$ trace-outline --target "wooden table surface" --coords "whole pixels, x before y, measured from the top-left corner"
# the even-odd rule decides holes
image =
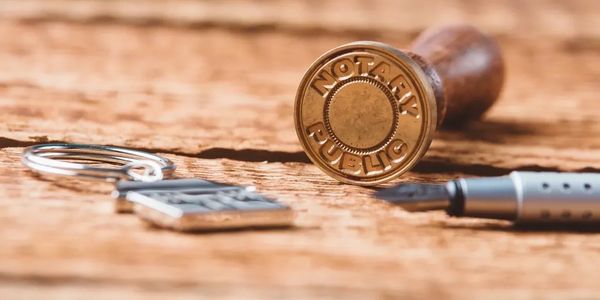
[[[296,138],[293,122],[293,104],[296,88],[306,67],[323,52],[345,42],[368,39],[383,41],[403,48],[423,29],[439,23],[468,22],[496,36],[506,56],[507,78],[501,98],[484,119],[460,130],[439,132],[425,159],[411,172],[397,181],[441,181],[460,176],[493,176],[519,170],[600,172],[600,2],[592,0],[478,1],[471,0],[369,1],[247,1],[3,0],[0,4],[0,168],[0,299],[196,299],[200,297],[234,299],[480,298],[504,299],[555,298],[588,299],[600,297],[600,233],[568,230],[520,230],[503,221],[447,218],[442,212],[410,213],[372,199],[370,189],[336,183],[308,161]],[[176,161],[179,175],[254,186],[290,205],[297,213],[294,230],[244,231],[207,234],[184,234],[150,228],[134,216],[113,214],[109,184],[48,180],[35,177],[19,163],[22,147],[46,141],[97,143],[125,146],[160,153]]]

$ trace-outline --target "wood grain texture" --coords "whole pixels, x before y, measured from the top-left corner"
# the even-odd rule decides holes
[[[513,169],[560,171],[600,171],[600,133],[598,93],[600,74],[600,6],[594,1],[420,1],[402,4],[384,0],[367,7],[359,1],[310,1],[291,4],[281,1],[47,1],[7,1],[0,2],[0,118],[0,225],[0,299],[72,299],[91,298],[174,299],[221,298],[301,299],[490,298],[595,298],[599,293],[600,234],[593,232],[555,231],[522,231],[505,222],[447,218],[442,212],[410,213],[372,199],[371,189],[339,184],[309,163],[297,142],[292,121],[294,92],[306,67],[325,50],[358,39],[374,39],[403,48],[429,23],[460,20],[474,24],[496,36],[505,54],[506,80],[500,99],[483,120],[456,131],[440,131],[424,161],[401,181],[440,181],[459,176],[486,176],[506,174]],[[99,143],[133,147],[165,154],[179,165],[178,174],[240,184],[254,184],[261,192],[278,197],[297,211],[296,230],[246,231],[199,235],[179,234],[147,227],[134,216],[112,214],[109,185],[76,181],[56,181],[35,177],[21,166],[18,157],[24,146],[46,141]],[[397,14],[407,19],[399,23]]]

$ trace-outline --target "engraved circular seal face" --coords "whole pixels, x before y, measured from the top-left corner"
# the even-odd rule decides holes
[[[412,168],[429,147],[436,122],[435,98],[423,72],[416,62],[403,53],[385,44],[373,42],[356,42],[333,49],[317,60],[305,74],[297,93],[295,107],[295,126],[300,141],[310,159],[326,173],[343,182],[364,185],[373,185],[393,179]]]

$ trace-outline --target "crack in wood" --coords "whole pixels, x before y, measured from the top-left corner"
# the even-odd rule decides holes
[[[32,136],[30,141],[22,141],[8,138],[4,137],[0,137],[0,149],[9,148],[22,148],[31,146],[42,143],[65,143],[61,141],[48,140],[47,137],[43,136]]]
[[[233,149],[218,147],[208,148],[197,153],[192,153],[170,149],[135,147],[126,146],[128,148],[153,153],[159,153],[168,154],[185,157],[205,159],[225,159],[243,162],[287,163],[293,163],[310,164],[311,162],[304,152],[297,152],[275,151],[259,149]],[[498,176],[505,175],[513,171],[557,172],[566,171],[557,167],[544,166],[535,164],[518,166],[514,168],[510,168],[476,163],[460,163],[428,157],[425,157],[410,171],[414,173],[427,174],[458,173],[479,176]],[[0,137],[0,149],[7,148],[17,148],[26,147],[38,144],[42,141],[45,143],[65,143],[61,141],[51,141],[44,137],[31,137],[34,141],[21,141],[4,137]],[[590,167],[586,167],[567,171],[574,172],[579,172],[600,173],[600,168]],[[123,147],[119,145],[108,145],[110,146]]]
[[[229,159],[250,162],[268,162],[291,163],[312,163],[304,152],[294,152],[274,151],[254,149],[241,149],[239,150],[223,148],[209,148],[198,153],[195,157],[207,159]]]
[[[62,286],[66,285],[79,286],[137,286],[142,287],[151,286],[156,289],[185,288],[191,288],[205,286],[201,283],[190,281],[179,280],[175,282],[169,281],[145,279],[130,279],[126,280],[103,277],[98,277],[92,278],[74,275],[55,275],[49,276],[33,274],[20,274],[0,273],[0,285],[5,284],[15,284],[45,286]],[[211,282],[211,287],[215,284]]]
[[[331,28],[317,25],[311,26],[310,25],[298,26],[288,25],[274,22],[249,23],[230,21],[196,20],[178,21],[157,17],[122,18],[106,15],[96,15],[85,18],[77,18],[66,15],[50,14],[46,15],[30,16],[19,18],[16,20],[23,24],[34,25],[52,23],[60,23],[95,26],[96,25],[116,25],[137,27],[144,28],[161,27],[166,28],[175,28],[195,30],[201,30],[218,29],[245,34],[258,34],[268,32],[279,32],[290,35],[301,36],[347,36],[356,39],[379,39],[383,34],[380,29],[366,28]],[[410,38],[416,37],[421,30],[410,30],[401,32]]]
[[[202,281],[181,279],[173,280],[166,280],[147,278],[130,278],[126,279],[120,278],[116,279],[111,277],[99,276],[92,277],[77,275],[53,275],[49,276],[41,274],[13,274],[5,272],[0,272],[0,286],[5,285],[33,286],[40,287],[71,286],[107,288],[122,287],[134,287],[147,289],[150,288],[153,292],[168,291],[172,291],[174,288],[184,292],[189,289],[193,291],[200,289],[205,292],[211,291],[220,295],[231,289],[232,284],[212,281]],[[310,284],[302,287],[297,292],[304,294],[302,290],[314,292],[316,290],[322,293],[327,292],[338,295],[345,293],[355,294],[360,293],[368,293],[374,289],[361,287],[335,286],[330,286],[314,284]],[[288,289],[267,283],[263,284],[257,283],[241,283],[237,285],[256,288],[263,290],[268,293],[275,291],[280,294]]]
[[[506,175],[513,171],[551,172],[565,172],[566,170],[555,167],[543,166],[535,164],[518,166],[514,168],[508,168],[490,165],[474,163],[470,164],[460,163],[456,163],[448,161],[438,161],[426,158],[425,158],[416,165],[410,172],[427,174],[434,173],[461,173],[470,175],[485,176],[497,176]],[[600,173],[600,168],[588,167],[572,170],[567,170],[570,172],[575,172]]]

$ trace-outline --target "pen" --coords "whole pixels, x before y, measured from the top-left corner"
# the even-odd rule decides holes
[[[584,173],[523,172],[515,171],[506,176],[483,178],[461,178],[449,181],[445,184],[420,184],[416,183],[402,184],[391,188],[380,190],[375,193],[376,197],[401,206],[410,211],[423,211],[441,209],[445,209],[449,215],[460,217],[474,217],[509,220],[519,223],[589,223],[600,222],[600,174]]]

